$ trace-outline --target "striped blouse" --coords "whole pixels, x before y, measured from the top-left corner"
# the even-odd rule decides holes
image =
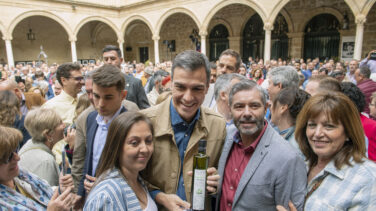
[[[91,191],[85,203],[84,210],[87,211],[96,210],[100,210],[107,211],[105,210],[114,211],[118,210],[131,211],[142,211],[141,207],[136,195],[132,189],[127,183],[119,169],[115,168],[110,171],[108,171],[99,177],[97,183]],[[147,190],[141,178],[138,178],[145,190]]]

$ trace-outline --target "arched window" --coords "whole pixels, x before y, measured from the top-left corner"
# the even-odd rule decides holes
[[[212,29],[209,36],[210,52],[210,61],[216,61],[219,57],[221,53],[222,52],[227,49],[229,48],[229,42],[228,38],[229,34],[227,28],[222,24],[218,24]]]
[[[271,40],[272,38],[271,57],[272,59],[276,59],[280,58],[284,59],[284,60],[288,58],[288,35],[287,37],[288,29],[288,25],[284,17],[280,14],[279,14],[276,19],[274,23],[274,28],[272,32],[272,35]]]
[[[248,61],[248,59],[251,55],[254,59],[257,58],[262,58],[263,56],[264,43],[265,33],[263,27],[263,22],[261,18],[258,14],[254,14],[247,22],[243,31],[243,61]]]
[[[304,44],[304,59],[310,58],[314,58],[318,57],[322,60],[329,58],[333,58],[338,57],[339,53],[339,47],[340,35],[338,31],[339,27],[339,22],[336,17],[330,14],[321,14],[312,18],[307,25],[305,29]]]

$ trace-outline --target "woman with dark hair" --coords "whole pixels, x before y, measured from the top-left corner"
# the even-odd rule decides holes
[[[365,134],[369,141],[365,143],[368,144],[368,156],[370,160],[376,161],[376,121],[373,120],[369,118],[362,113],[366,104],[365,97],[362,91],[354,84],[350,82],[343,82],[341,83],[342,91],[343,93],[350,98],[355,105],[359,113],[362,124]]]
[[[363,130],[357,109],[348,97],[341,93],[337,92],[320,94],[313,97],[307,102],[298,116],[297,121],[295,136],[301,150],[305,156],[308,162],[308,183],[306,199],[304,210],[375,210],[376,206],[376,164],[368,160],[365,156],[366,149]]]
[[[97,180],[94,186],[91,190],[84,206],[84,210],[138,210],[157,211],[157,206],[149,194],[147,189],[138,173],[145,168],[154,150],[153,144],[154,134],[154,130],[151,121],[146,117],[139,113],[135,113],[125,112],[114,119],[109,128],[107,139],[100,159],[96,173]]]
[[[296,119],[300,111],[303,107],[305,103],[311,96],[305,91],[293,86],[294,87],[288,87],[280,91],[277,95],[272,103],[271,112],[271,121],[273,125],[274,129],[276,129],[279,134],[283,137],[294,147],[299,150],[298,144],[296,143],[294,135]]]

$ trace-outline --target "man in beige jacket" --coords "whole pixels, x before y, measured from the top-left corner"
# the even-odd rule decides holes
[[[200,106],[203,102],[208,89],[210,78],[210,73],[209,62],[205,55],[195,51],[185,51],[176,56],[172,68],[172,97],[153,107],[140,111],[152,120],[155,131],[154,153],[147,167],[142,173],[143,178],[148,182],[150,194],[160,206],[160,210],[182,210],[190,208],[191,198],[191,190],[192,178],[188,172],[192,171],[193,167],[193,157],[198,151],[198,141],[204,138],[207,142],[207,154],[210,158],[207,174],[207,188],[208,192],[216,192],[216,188],[219,178],[216,169],[226,135],[226,125],[224,119],[219,115],[207,108]],[[211,207],[207,197],[207,210]]]

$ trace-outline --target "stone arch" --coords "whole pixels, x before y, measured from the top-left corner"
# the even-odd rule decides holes
[[[283,8],[280,12],[281,14],[285,19],[288,25],[288,29],[289,33],[294,32],[294,25],[292,21],[292,19],[289,13],[284,9]],[[278,16],[274,17],[273,22],[273,23],[275,22],[275,18]]]
[[[155,31],[154,35],[160,36],[159,35],[160,31],[166,19],[172,15],[179,13],[182,13],[187,15],[191,18],[192,18],[195,23],[199,29],[201,25],[199,20],[197,18],[195,14],[191,11],[185,8],[172,8],[163,14],[158,21],[156,27],[155,26]]]
[[[354,16],[357,16],[359,14],[365,14],[363,15],[367,16],[369,12],[372,7],[376,2],[376,0],[368,0],[363,4],[361,8],[360,9],[358,4],[354,2],[357,0],[344,0],[349,7],[353,13]]]
[[[361,11],[361,13],[367,16],[369,12],[373,6],[376,2],[376,0],[369,0],[364,6]]]
[[[98,21],[106,24],[114,31],[117,36],[119,36],[119,32],[121,34],[118,29],[116,25],[111,21],[106,18],[99,16],[90,16],[80,21],[75,28],[74,32],[74,36],[78,36],[77,35],[79,31],[82,27],[83,26],[87,23],[91,22],[92,21]],[[120,38],[122,37],[118,37],[118,39]]]
[[[208,34],[210,34],[210,32],[213,28],[219,24],[220,24],[224,25],[227,29],[229,33],[229,37],[230,37],[234,36],[233,32],[233,28],[232,30],[231,26],[226,20],[222,19],[214,19],[216,20],[212,20],[211,23],[211,28],[208,29]]]
[[[290,31],[290,26],[292,27],[293,24],[292,23],[291,18],[287,15],[286,14],[287,12],[282,8],[291,0],[281,0],[283,1],[278,1],[278,3],[274,6],[272,11],[269,16],[268,19],[269,22],[274,23],[275,20],[278,14],[281,13],[284,17],[289,26],[289,32],[292,32],[293,30]]]
[[[205,18],[201,27],[201,30],[199,31],[207,31],[210,22],[216,13],[225,7],[230,5],[233,4],[242,4],[248,6],[254,10],[259,14],[263,21],[264,22],[266,21],[267,17],[266,12],[263,8],[263,7],[259,5],[256,1],[240,0],[226,0],[219,3],[209,10],[210,11]]]
[[[16,17],[11,23],[8,29],[9,37],[10,38],[12,39],[12,35],[15,28],[21,21],[29,17],[36,16],[41,16],[49,18],[55,21],[62,26],[65,30],[70,40],[71,39],[74,37],[70,27],[63,19],[57,16],[51,12],[47,11],[35,10],[31,11],[29,11],[21,14]]]
[[[2,34],[2,38],[5,39],[7,36],[5,29],[5,28],[2,22],[0,20],[0,33]]]
[[[139,15],[133,15],[135,16],[131,16],[131,17],[126,19],[126,20],[123,24],[121,28],[121,31],[124,35],[125,33],[125,31],[133,21],[140,21],[146,24],[151,32],[153,33],[153,31],[154,31],[152,26],[148,20],[144,17]]]
[[[305,16],[305,20],[303,20],[302,24],[297,26],[296,32],[304,32],[304,30],[306,26],[312,18],[320,14],[324,14],[325,13],[330,14],[336,17],[340,24],[341,26],[343,18],[343,14],[339,11],[336,9],[329,7],[320,7],[318,8],[313,9]]]

